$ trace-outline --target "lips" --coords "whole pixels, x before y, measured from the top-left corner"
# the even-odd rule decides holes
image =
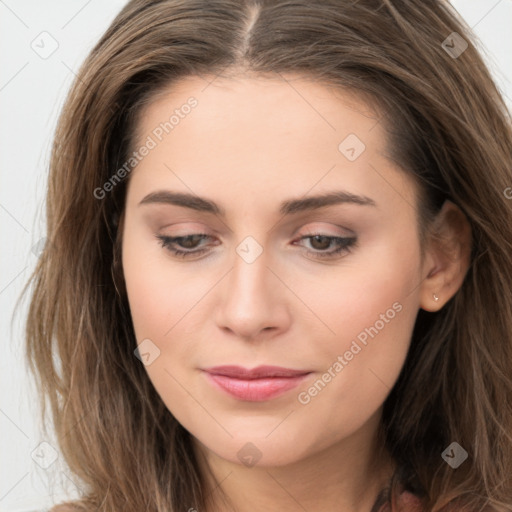
[[[228,377],[248,380],[262,378],[285,377],[294,377],[311,373],[307,370],[297,370],[289,369],[277,366],[261,366],[251,369],[247,369],[239,366],[229,365],[219,366],[205,369],[209,374],[222,375]]]
[[[227,365],[208,368],[204,370],[208,379],[216,388],[221,390],[238,399],[249,401],[263,401],[275,398],[296,387],[311,372],[306,370],[297,370],[274,366],[260,366],[252,369],[248,369],[238,366]]]

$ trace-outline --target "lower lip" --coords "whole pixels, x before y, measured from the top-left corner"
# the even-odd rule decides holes
[[[206,372],[207,377],[214,385],[236,398],[243,400],[257,402],[265,401],[280,396],[286,392],[298,386],[310,373],[293,377],[280,377],[264,378],[247,380],[228,377],[223,375],[213,374]]]

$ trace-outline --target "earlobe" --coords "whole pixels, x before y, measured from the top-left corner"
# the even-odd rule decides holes
[[[426,250],[427,254],[422,271],[423,279],[420,289],[420,308],[430,312],[435,312],[441,309],[455,294],[461,287],[470,264],[471,248],[472,241],[470,224],[463,212],[453,203],[447,199],[435,220],[429,236]]]

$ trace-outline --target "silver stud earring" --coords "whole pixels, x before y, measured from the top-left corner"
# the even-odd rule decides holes
[[[439,298],[434,292],[433,297],[436,302],[440,299]]]

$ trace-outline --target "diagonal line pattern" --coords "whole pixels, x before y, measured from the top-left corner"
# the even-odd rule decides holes
[[[287,418],[294,412],[295,412],[295,409],[294,409],[288,413],[278,425],[267,434],[266,438],[270,436]]]
[[[8,284],[1,290],[0,289],[0,294],[2,294],[17,278],[24,272],[27,267],[26,265]]]
[[[31,28],[14,12],[15,11],[4,2],[6,1],[1,0],[0,1],[0,3],[6,7],[26,28]]]
[[[388,180],[386,180],[382,174],[378,172],[376,168],[370,163],[367,164],[386,182],[389,186],[391,188],[408,204],[410,205],[413,210],[415,210],[415,207],[392,185],[391,184]]]
[[[1,501],[6,498],[9,493],[25,478],[28,476],[29,472],[26,472],[24,476],[19,479],[0,499],[0,501]]]
[[[79,80],[80,80],[81,83],[85,85],[85,83],[75,71],[63,61],[61,59],[62,64]]]
[[[7,492],[0,498],[0,502],[1,501],[8,496],[7,495],[22,481],[22,480],[28,476],[28,473],[25,473]]]
[[[61,30],[65,28],[83,9],[93,0],[89,0],[70,18],[61,28]]]
[[[489,15],[502,1],[503,0],[498,0],[494,6],[489,9],[485,15],[475,24],[471,27],[473,29]]]
[[[212,80],[208,82],[207,78],[203,79],[209,83],[200,91],[203,92],[219,77],[224,70],[229,68],[230,64],[228,64],[218,73],[215,76]]]
[[[288,80],[281,75],[281,73],[277,72],[278,75],[305,101],[322,119],[336,132],[336,128],[331,124],[328,121],[301,93],[294,87],[292,85]]]
[[[221,485],[233,472],[234,471],[230,471],[220,482],[216,482],[217,485],[207,493],[206,492],[205,498],[207,497],[218,489]]]
[[[15,222],[27,233],[29,233],[29,231],[13,216],[4,206],[0,204],[0,206]]]
[[[28,61],[9,79],[1,88],[0,86],[0,92],[19,74],[29,63]]]
[[[367,369],[389,390],[391,389],[390,386],[385,383],[371,368],[369,368]]]
[[[15,427],[28,439],[29,439],[29,436],[13,421],[1,408],[0,411]]]
[[[267,471],[265,472],[284,490],[293,500],[301,509],[307,512],[307,510],[302,504],[298,502],[295,498],[272,474]]]

